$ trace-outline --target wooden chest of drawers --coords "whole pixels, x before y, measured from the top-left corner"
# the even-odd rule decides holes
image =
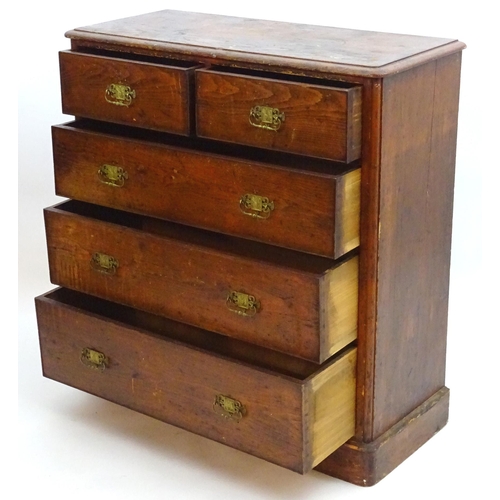
[[[71,199],[44,211],[51,281],[61,287],[36,299],[44,375],[304,474],[313,468],[360,485],[375,484],[447,423],[448,390],[444,385],[447,310],[454,166],[462,42],[450,40],[366,32],[168,11],[71,30],[72,50],[60,53],[62,108],[76,120],[52,128],[56,193]]]

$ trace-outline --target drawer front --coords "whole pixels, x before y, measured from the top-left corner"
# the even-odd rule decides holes
[[[173,225],[152,219],[135,217],[136,227],[122,226],[131,216],[119,211],[108,221],[89,216],[67,211],[65,207],[90,207],[76,202],[67,202],[59,208],[46,209],[45,215],[51,279],[53,283],[121,303],[226,335],[317,362],[322,362],[357,337],[357,257],[330,269],[306,270],[294,263],[292,259],[301,259],[301,254],[278,249],[279,257],[284,256],[281,266],[265,260],[269,247],[261,245],[251,251],[252,256],[260,252],[261,260],[242,254],[230,237],[223,248],[213,246],[222,236],[203,232],[205,239],[196,230]],[[334,266],[330,260],[307,256],[322,265]],[[167,234],[153,234],[164,230],[164,226],[171,229]],[[90,206],[96,212],[103,212],[100,207]],[[141,231],[140,226],[149,228]]]
[[[257,162],[189,150],[153,142],[129,139],[69,126],[53,127],[53,144],[56,191],[61,196],[161,218],[310,253],[336,258],[359,245],[359,201],[360,169],[337,175],[321,174],[269,165]]]
[[[355,350],[349,351],[306,379],[299,379],[248,365],[156,335],[136,326],[110,319],[104,315],[59,300],[61,290],[36,298],[43,371],[45,376],[225,444],[301,473],[308,471],[353,435],[355,387],[354,374]]]
[[[202,137],[324,158],[348,163],[359,158],[361,151],[361,87],[340,88],[250,76],[236,75],[208,70],[196,70],[196,120],[197,134]]]
[[[189,135],[191,127],[190,110],[190,79],[192,72],[190,68],[177,67],[138,61],[131,61],[117,58],[69,52],[60,52],[60,67],[63,113],[72,115],[185,135]]]

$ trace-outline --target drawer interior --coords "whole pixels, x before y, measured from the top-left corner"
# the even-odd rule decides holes
[[[214,65],[209,68],[209,71],[214,72],[253,77],[261,79],[268,79],[277,80],[285,82],[294,82],[307,84],[322,87],[348,89],[360,86],[356,84],[335,80],[330,80],[322,78],[317,78],[287,73],[277,73],[269,71],[256,70],[244,68],[233,67],[218,65]]]
[[[163,57],[158,57],[140,54],[136,54],[131,52],[124,52],[109,50],[105,50],[89,47],[82,47],[75,51],[71,51],[74,52],[111,58],[127,60],[131,61],[144,62],[179,68],[193,68],[200,67],[200,64],[188,61]]]
[[[107,320],[120,322],[162,337],[166,339],[172,340],[241,362],[246,363],[303,381],[317,372],[321,371],[323,366],[239,340],[221,335],[155,315],[65,288],[58,288],[45,295],[46,299],[77,308],[89,314],[101,316]]]
[[[60,125],[61,127],[126,138],[132,140],[141,140],[176,148],[194,151],[255,162],[327,175],[343,175],[360,167],[360,161],[355,161],[347,165],[343,163],[338,162],[277,151],[267,150],[249,146],[226,143],[208,139],[180,136],[157,131],[145,130],[129,126],[104,122],[83,118]]]
[[[102,221],[148,232],[188,244],[200,245],[214,250],[237,255],[276,266],[285,267],[311,273],[321,274],[352,257],[352,252],[346,254],[343,258],[335,260],[323,257],[305,254],[295,251],[276,247],[253,241],[212,232],[150,217],[144,216],[74,200],[70,200],[54,206],[51,210],[59,211]]]

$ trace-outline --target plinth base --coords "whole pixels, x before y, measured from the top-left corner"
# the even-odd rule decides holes
[[[445,426],[448,420],[449,398],[449,389],[444,387],[374,441],[369,443],[359,442],[354,439],[349,441],[317,466],[315,470],[346,481],[362,486],[370,486],[376,484],[393,470],[435,434]]]

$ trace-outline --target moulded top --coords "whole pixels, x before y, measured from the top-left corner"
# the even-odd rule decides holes
[[[466,45],[456,40],[450,39],[386,33],[271,21],[169,10],[156,12],[79,28],[69,32],[65,35],[82,44],[125,48],[129,50],[152,51],[159,54],[208,59],[212,62],[227,61],[249,65],[281,67],[285,69],[326,72],[364,76],[381,77],[463,49]]]

